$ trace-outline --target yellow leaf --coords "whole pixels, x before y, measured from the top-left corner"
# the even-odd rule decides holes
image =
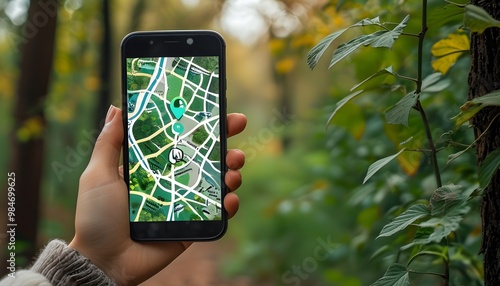
[[[466,34],[459,32],[460,33],[449,34],[446,38],[439,41],[432,46],[431,53],[437,58],[432,62],[432,66],[434,70],[443,74],[446,74],[449,69],[453,66],[460,56],[466,52],[468,52],[470,48],[470,44],[468,36]]]
[[[422,161],[423,156],[422,152],[413,151],[411,152],[404,152],[400,154],[397,158],[397,160],[401,168],[404,172],[405,173],[411,176],[415,175],[419,169]]]
[[[289,57],[287,58],[285,58],[278,61],[275,66],[277,73],[282,74],[284,74],[288,73],[294,68],[296,63],[296,59]]]
[[[43,119],[37,116],[35,117],[31,117],[24,121],[22,125],[16,132],[17,137],[20,141],[25,142],[26,142],[32,139],[39,138],[40,138],[43,133],[44,127]]]
[[[298,36],[292,39],[291,47],[295,49],[298,49],[302,47],[306,47],[310,48],[314,46],[315,42],[315,37],[310,34],[303,34],[305,35]]]
[[[285,49],[286,45],[285,41],[283,39],[279,39],[275,38],[270,40],[268,46],[271,53],[271,54],[276,55],[280,54],[284,49]]]

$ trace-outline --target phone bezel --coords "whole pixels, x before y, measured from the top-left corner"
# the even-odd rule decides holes
[[[226,137],[226,86],[225,43],[221,35],[213,31],[201,30],[191,31],[150,31],[129,33],[122,41],[121,47],[122,93],[122,110],[124,131],[123,152],[124,179],[127,186],[127,192],[129,192],[128,156],[128,125],[126,71],[126,58],[155,57],[219,56],[219,114],[221,161],[221,198],[222,212],[221,220],[187,221],[143,222],[130,222],[130,215],[128,214],[131,238],[138,241],[196,241],[217,240],[225,234],[227,227],[227,215],[223,202],[228,189],[223,179],[227,169],[225,157],[227,148]],[[192,38],[193,42],[188,45],[187,38]],[[128,211],[130,207],[130,195],[129,200]]]

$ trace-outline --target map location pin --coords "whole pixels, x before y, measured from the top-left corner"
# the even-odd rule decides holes
[[[186,105],[187,107],[186,101],[181,97],[175,97],[170,103],[169,107],[173,114],[177,120],[181,119],[186,110]]]
[[[172,125],[172,131],[173,133],[178,135],[182,134],[184,130],[184,126],[179,122],[177,122]]]

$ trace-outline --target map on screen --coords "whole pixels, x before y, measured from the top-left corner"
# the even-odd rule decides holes
[[[127,58],[127,93],[129,177],[130,206],[129,213],[131,222],[186,221],[203,220],[221,220],[221,155],[219,117],[219,62],[217,56],[201,57]]]

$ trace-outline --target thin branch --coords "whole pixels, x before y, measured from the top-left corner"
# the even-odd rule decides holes
[[[429,153],[433,151],[429,149],[405,149],[405,151],[412,152],[427,153]]]
[[[451,146],[464,147],[470,148],[472,144],[473,146],[471,147],[475,147],[474,143],[470,144],[466,144],[459,142],[455,142],[457,141],[450,140],[449,142],[448,140],[448,144]]]
[[[445,282],[445,286],[449,286],[450,281],[449,277],[450,279],[450,269],[448,260],[444,259],[445,272],[444,276],[445,276],[444,278]]]
[[[412,37],[418,38],[420,36],[417,34],[402,32],[401,35]]]
[[[421,31],[418,36],[419,39],[418,44],[418,62],[417,79],[417,83],[416,94],[420,94],[421,92],[422,84],[423,80],[422,76],[423,62],[423,48],[425,37],[426,34],[428,29],[427,22],[427,0],[422,0],[422,24]]]
[[[407,263],[407,267],[411,266],[410,265],[417,257],[422,256],[435,256],[439,257],[443,260],[445,268],[445,273],[443,274],[431,272],[423,272],[411,270],[408,270],[409,273],[419,274],[432,275],[440,277],[444,280],[445,280],[445,286],[449,286],[449,257],[446,255],[442,253],[429,251],[421,251],[410,258],[409,262]]]
[[[417,83],[417,80],[418,79],[414,78],[411,77],[398,74],[395,74],[396,77],[406,80],[411,81],[415,83]]]
[[[411,257],[407,264],[407,267],[409,267],[414,260],[418,257],[423,256],[430,256],[442,258],[443,260],[447,260],[448,258],[443,254],[438,252],[428,251],[422,251],[417,253]]]
[[[426,136],[428,143],[431,155],[433,168],[437,186],[439,189],[442,185],[441,177],[439,167],[437,161],[437,151],[433,140],[428,119],[419,99],[418,99],[416,104],[415,106],[416,108],[419,112],[422,118],[424,125]]]
[[[427,4],[427,0],[422,0],[422,21],[421,32],[419,33],[418,48],[418,61],[417,80],[416,85],[417,85],[415,93],[418,94],[417,103],[416,101],[415,107],[419,112],[422,118],[424,124],[426,136],[431,153],[432,162],[436,183],[438,188],[442,186],[441,176],[437,160],[436,149],[431,132],[428,120],[425,112],[421,104],[420,100],[420,96],[422,88],[423,78],[422,74],[423,64],[423,47],[426,33],[428,29],[427,22],[427,15],[428,9]]]
[[[495,116],[484,131],[469,145],[465,145],[466,147],[465,149],[461,151],[463,153],[476,146],[476,144],[488,131],[497,118],[500,116],[500,113]],[[447,162],[449,163],[455,159],[455,158],[449,161]],[[457,146],[459,144],[455,142],[454,142]]]

